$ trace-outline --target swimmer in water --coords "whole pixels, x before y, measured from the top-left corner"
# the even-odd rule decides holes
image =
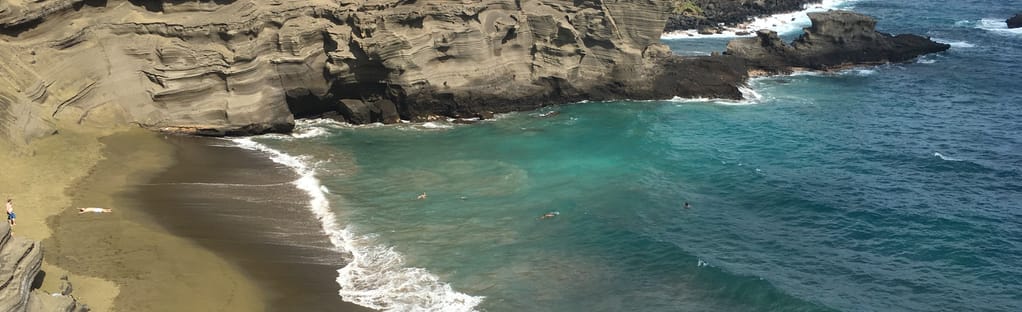
[[[687,209],[691,208],[690,207],[690,204],[686,201],[684,204],[684,208]]]
[[[548,212],[541,216],[536,219],[540,220],[547,219],[555,217],[559,215],[559,212],[554,211],[552,212]]]
[[[102,208],[90,207],[88,208],[78,208],[80,214],[88,212],[99,213],[108,213],[112,212],[112,209]]]
[[[423,200],[427,198],[427,195],[424,191],[423,193],[417,196],[418,201],[419,200]]]

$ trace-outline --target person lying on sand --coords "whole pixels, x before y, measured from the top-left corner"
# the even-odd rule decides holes
[[[78,208],[80,214],[88,212],[99,213],[108,213],[112,212],[112,209],[103,208],[89,207],[87,208]]]

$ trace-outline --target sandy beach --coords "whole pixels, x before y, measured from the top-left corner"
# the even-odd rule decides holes
[[[143,210],[122,195],[128,190],[174,163],[172,146],[164,142],[159,135],[141,130],[130,130],[125,132],[66,132],[38,140],[20,151],[4,153],[5,170],[0,188],[5,196],[13,197],[18,218],[14,234],[42,241],[45,262],[42,269],[46,277],[41,287],[45,291],[55,291],[58,278],[66,273],[74,285],[74,295],[96,311],[264,311],[264,300],[257,286],[235,266],[194,242],[170,234],[149,222]],[[101,207],[114,209],[110,214],[78,214],[75,207]]]
[[[298,176],[290,169],[275,163],[264,155],[232,146],[232,142],[223,139],[177,136],[169,136],[166,141],[174,146],[176,163],[123,196],[128,200],[137,202],[149,216],[148,221],[165,229],[176,236],[194,241],[240,268],[262,291],[267,311],[370,311],[345,301],[338,295],[337,270],[346,264],[350,256],[333,247],[308,208],[309,198],[292,183]]]

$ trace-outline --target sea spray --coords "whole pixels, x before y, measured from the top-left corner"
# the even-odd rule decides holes
[[[834,9],[852,9],[851,5],[858,1],[848,0],[825,0],[805,5],[801,11],[782,13],[765,16],[755,17],[743,27],[727,27],[719,34],[700,34],[695,30],[682,30],[665,33],[660,38],[667,40],[690,39],[717,38],[748,37],[755,36],[756,31],[762,29],[767,29],[772,30],[780,34],[788,34],[798,32],[803,28],[811,24],[808,13],[815,12],[823,12]]]
[[[350,227],[342,227],[337,221],[335,216],[330,210],[330,203],[326,196],[328,192],[316,177],[315,165],[307,157],[291,155],[269,147],[250,138],[237,138],[231,140],[241,148],[266,154],[272,161],[290,168],[300,176],[292,183],[299,189],[307,193],[310,197],[309,208],[320,221],[324,232],[328,235],[330,242],[341,252],[351,252],[351,261],[344,267],[339,269],[337,281],[341,288],[339,294],[343,300],[374,309],[389,311],[472,311],[482,301],[483,297],[467,295],[453,290],[451,286],[423,268],[406,267],[402,255],[391,247],[377,244],[372,235],[357,235]]]
[[[990,18],[984,18],[975,23],[975,27],[981,29],[994,33],[1004,35],[1014,35],[1012,36],[1022,35],[1022,28],[1008,28],[1006,21],[1002,19]]]

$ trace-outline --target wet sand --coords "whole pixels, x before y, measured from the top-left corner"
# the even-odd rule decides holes
[[[233,147],[225,140],[189,137],[171,137],[166,140],[175,146],[177,162],[124,196],[142,204],[151,224],[161,226],[174,235],[194,241],[237,266],[258,285],[264,295],[268,311],[370,311],[364,308],[342,301],[338,294],[337,270],[345,264],[348,256],[338,251],[330,244],[319,223],[308,209],[308,196],[291,184],[297,177],[291,170],[253,152]]]
[[[139,129],[100,138],[103,158],[91,168],[88,175],[76,181],[66,192],[72,201],[46,220],[53,234],[43,241],[44,255],[47,262],[72,273],[71,282],[75,284],[75,295],[98,311],[260,311],[265,309],[264,295],[252,280],[234,265],[195,242],[168,233],[162,228],[153,226],[143,207],[146,203],[129,196],[141,184],[174,163],[174,148],[157,135]],[[76,276],[90,276],[113,282],[118,286],[109,292],[93,289],[93,285],[76,283]],[[113,213],[95,214],[79,214],[75,207],[100,207],[113,209]],[[112,302],[93,303],[93,298],[103,296],[113,298]],[[53,272],[47,272],[47,280],[56,280]]]
[[[42,290],[55,293],[60,275],[68,275],[74,286],[73,295],[96,311],[362,311],[366,309],[342,301],[337,295],[336,272],[346,258],[331,247],[305,205],[308,200],[288,182],[294,179],[293,173],[260,156],[240,149],[209,146],[223,141],[198,138],[164,136],[137,129],[84,129],[38,139],[27,146],[1,151],[0,191],[4,197],[13,197],[18,218],[13,234],[42,241],[44,256]],[[113,208],[112,214],[77,214],[77,207]],[[264,186],[216,187],[216,183],[241,184],[270,184]]]

